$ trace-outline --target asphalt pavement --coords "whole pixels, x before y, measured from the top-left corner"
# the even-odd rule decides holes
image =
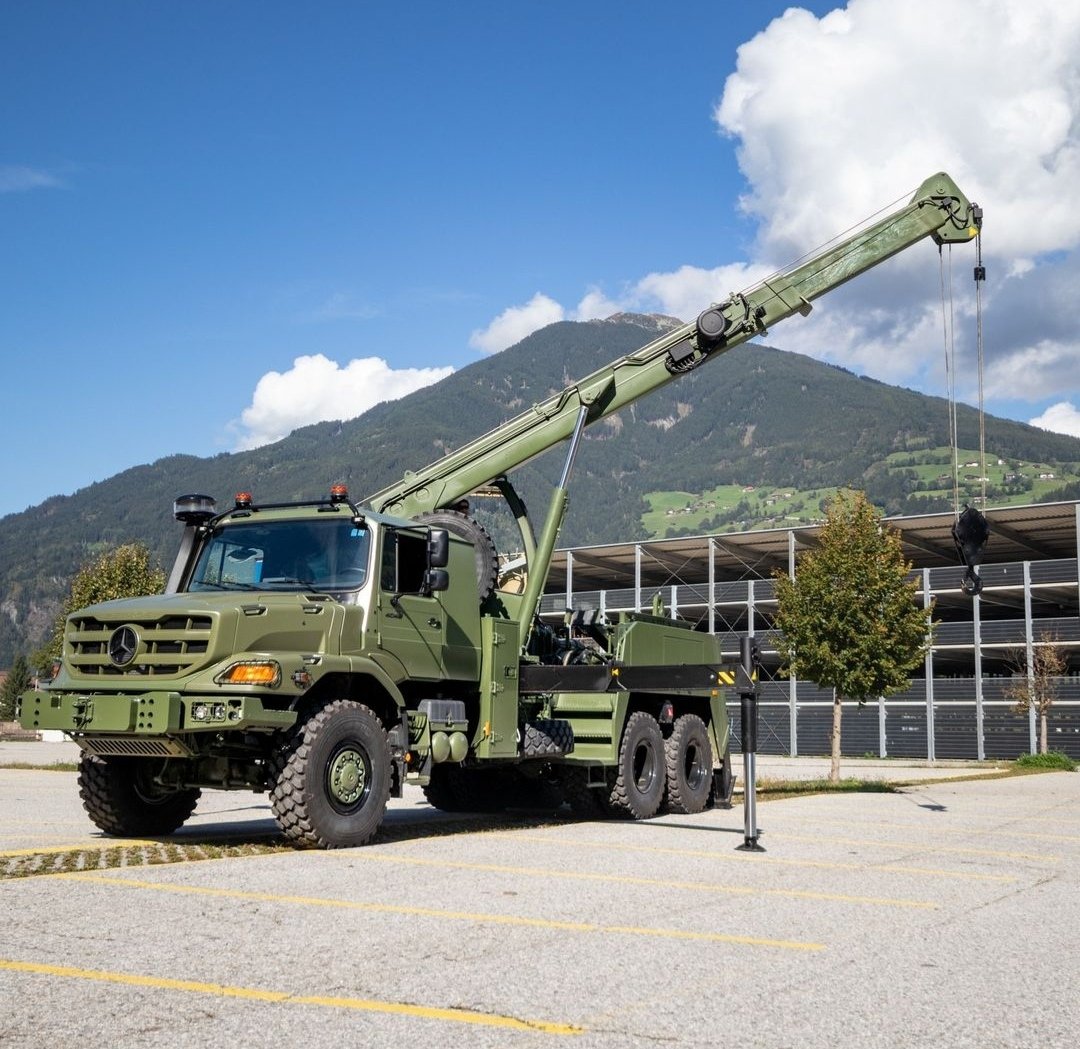
[[[407,1042],[462,1046],[762,1046],[986,1049],[1075,1046],[1080,1019],[1080,774],[1058,773],[1009,778],[936,779],[892,793],[818,795],[764,803],[757,808],[765,853],[742,853],[742,808],[640,822],[484,817],[464,823],[434,812],[412,788],[387,812],[386,832],[366,848],[324,853],[279,848],[265,796],[207,791],[190,823],[165,843],[126,843],[100,835],[84,816],[72,772],[0,768],[0,872],[0,914],[0,1045],[21,1049],[104,1044],[142,1049],[241,1043],[250,1049],[331,1042],[358,1047]],[[211,847],[223,839],[273,851],[217,854]],[[4,744],[0,764],[17,760]]]

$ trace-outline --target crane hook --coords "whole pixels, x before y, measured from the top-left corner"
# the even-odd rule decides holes
[[[977,509],[965,503],[965,510],[959,515],[952,528],[952,535],[959,558],[967,567],[961,586],[962,590],[971,597],[982,591],[982,581],[975,571],[975,566],[981,562],[984,549],[989,539],[990,533],[989,525],[984,515]]]

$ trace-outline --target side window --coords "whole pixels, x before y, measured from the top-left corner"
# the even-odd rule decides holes
[[[385,591],[397,593],[419,593],[423,585],[427,568],[427,533],[420,534],[404,531],[387,529],[384,535],[382,562],[380,579],[382,587]]]

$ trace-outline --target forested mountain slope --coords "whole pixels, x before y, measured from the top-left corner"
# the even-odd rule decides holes
[[[644,344],[671,322],[664,318],[623,315],[604,321],[553,324],[499,354],[474,363],[437,384],[395,402],[381,404],[354,420],[306,426],[271,446],[202,459],[181,454],[131,469],[70,495],[54,497],[29,510],[0,519],[0,668],[41,643],[74,571],[103,546],[134,540],[145,542],[168,569],[180,532],[171,515],[172,500],[180,493],[204,492],[226,505],[238,489],[252,490],[258,502],[321,497],[333,482],[345,481],[354,497],[366,496],[528,408],[531,404]],[[723,484],[785,486],[801,490],[849,484],[866,489],[873,500],[893,514],[919,507],[901,471],[885,468],[887,455],[949,444],[946,402],[870,380],[804,357],[750,343],[681,378],[588,430],[576,464],[562,545],[643,538],[644,493],[662,491],[702,492]],[[1076,466],[1080,459],[1080,440],[1052,434],[1016,422],[987,419],[987,445],[997,456]],[[562,450],[557,448],[522,469],[516,479],[536,517],[543,517],[547,493],[562,464]],[[978,447],[976,412],[960,409],[960,447]]]

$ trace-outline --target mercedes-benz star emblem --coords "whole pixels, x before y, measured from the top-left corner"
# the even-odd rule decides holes
[[[131,662],[136,656],[139,645],[139,637],[135,629],[130,626],[122,626],[114,631],[111,635],[108,642],[108,653],[113,663],[118,666],[124,666]]]

